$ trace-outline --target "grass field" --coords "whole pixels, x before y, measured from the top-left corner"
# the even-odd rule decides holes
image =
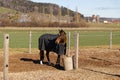
[[[96,47],[103,46],[108,46],[109,48],[110,40],[110,31],[87,31],[83,30],[85,31],[79,30],[65,30],[68,35],[68,32],[72,33],[71,34],[71,46],[74,46],[74,33],[77,32],[79,33],[79,46],[83,47],[86,46],[86,47],[89,46],[98,46]],[[3,46],[3,44],[4,38],[3,38],[5,33],[8,33],[10,37],[10,48],[29,48],[29,30],[0,30],[0,48],[4,47]],[[59,32],[55,30],[32,30],[32,48],[37,48],[38,46],[38,40],[39,36],[45,33],[50,33],[55,34]],[[112,32],[113,34],[113,45],[118,45],[119,47],[120,43],[120,31],[114,31]]]
[[[17,11],[12,9],[1,7],[0,8],[0,12],[1,14],[12,13],[16,13]]]
[[[92,27],[99,28],[120,28],[120,23],[112,23],[108,24],[100,23],[88,23],[89,25],[89,27],[94,28]]]

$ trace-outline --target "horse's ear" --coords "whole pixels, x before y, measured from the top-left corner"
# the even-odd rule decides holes
[[[61,30],[59,28],[59,34]]]
[[[64,34],[66,34],[64,30],[63,29],[59,29],[59,34],[60,34],[64,32]]]
[[[59,29],[59,33],[63,32],[62,31],[62,29]]]
[[[64,30],[62,29],[60,29],[59,32],[64,32]]]
[[[60,30],[63,31],[63,29]]]

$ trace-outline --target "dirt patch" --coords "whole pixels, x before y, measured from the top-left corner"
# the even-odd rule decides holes
[[[39,54],[36,53],[34,54],[25,53],[21,54],[23,53],[18,54],[20,53],[16,54],[9,55],[9,72],[25,72],[29,71],[44,70],[53,70],[56,68],[53,66],[48,66],[47,63],[46,57],[45,59],[45,63],[44,61],[45,65],[40,65],[39,62]],[[50,56],[52,64],[55,64],[56,58],[58,56],[52,53]],[[0,56],[0,60],[1,58],[0,63],[0,71],[3,71],[3,64],[4,60],[3,62],[3,56]]]
[[[39,79],[43,80],[55,80],[59,77],[59,80],[93,80],[120,80],[120,52],[119,50],[101,49],[83,49],[79,50],[79,68],[78,70],[68,71],[60,70],[54,67],[55,62],[56,64],[56,59],[57,55],[53,53],[50,54],[50,58],[53,65],[48,67],[46,57],[45,59],[45,63],[44,65],[40,65],[39,62],[39,54],[37,53],[32,54],[26,53],[22,53],[10,54],[9,57],[9,68],[10,78],[17,79],[17,80],[21,80],[22,79],[18,79],[18,74],[19,76],[19,77],[23,75],[21,74],[28,75],[27,71],[28,72],[32,74],[36,74],[40,75],[41,76],[34,75],[34,76],[32,75],[33,79],[31,79],[28,77],[24,77],[25,79],[32,80],[39,80]],[[0,72],[4,71],[3,70],[3,55],[0,55]],[[100,77],[100,79],[98,79],[94,76]],[[13,77],[11,76],[16,75],[17,77]],[[61,62],[62,66],[63,66],[62,60]],[[71,55],[73,52],[74,51],[71,51]],[[58,77],[55,77],[55,75],[58,76]],[[48,75],[50,76],[45,76]],[[52,75],[53,73],[54,75]],[[40,78],[38,79],[36,78]]]

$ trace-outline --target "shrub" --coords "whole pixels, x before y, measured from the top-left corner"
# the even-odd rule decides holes
[[[45,22],[41,22],[43,21],[37,22],[36,21],[30,22],[12,22],[8,19],[1,19],[0,22],[0,26],[5,27],[3,26],[7,26],[10,27],[8,26],[22,27],[68,27],[72,28],[76,27],[74,28],[84,27],[88,27],[89,26],[88,23],[83,20],[82,20],[78,23],[73,22],[67,23],[51,22],[53,23]]]

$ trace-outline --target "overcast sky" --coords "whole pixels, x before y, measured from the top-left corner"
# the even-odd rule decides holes
[[[95,15],[99,15],[101,17],[109,17],[116,18],[120,18],[120,0],[30,0],[35,2],[50,3],[54,3],[60,5],[58,6],[63,6],[75,11],[77,7],[77,10],[85,16],[90,16],[94,14]]]

